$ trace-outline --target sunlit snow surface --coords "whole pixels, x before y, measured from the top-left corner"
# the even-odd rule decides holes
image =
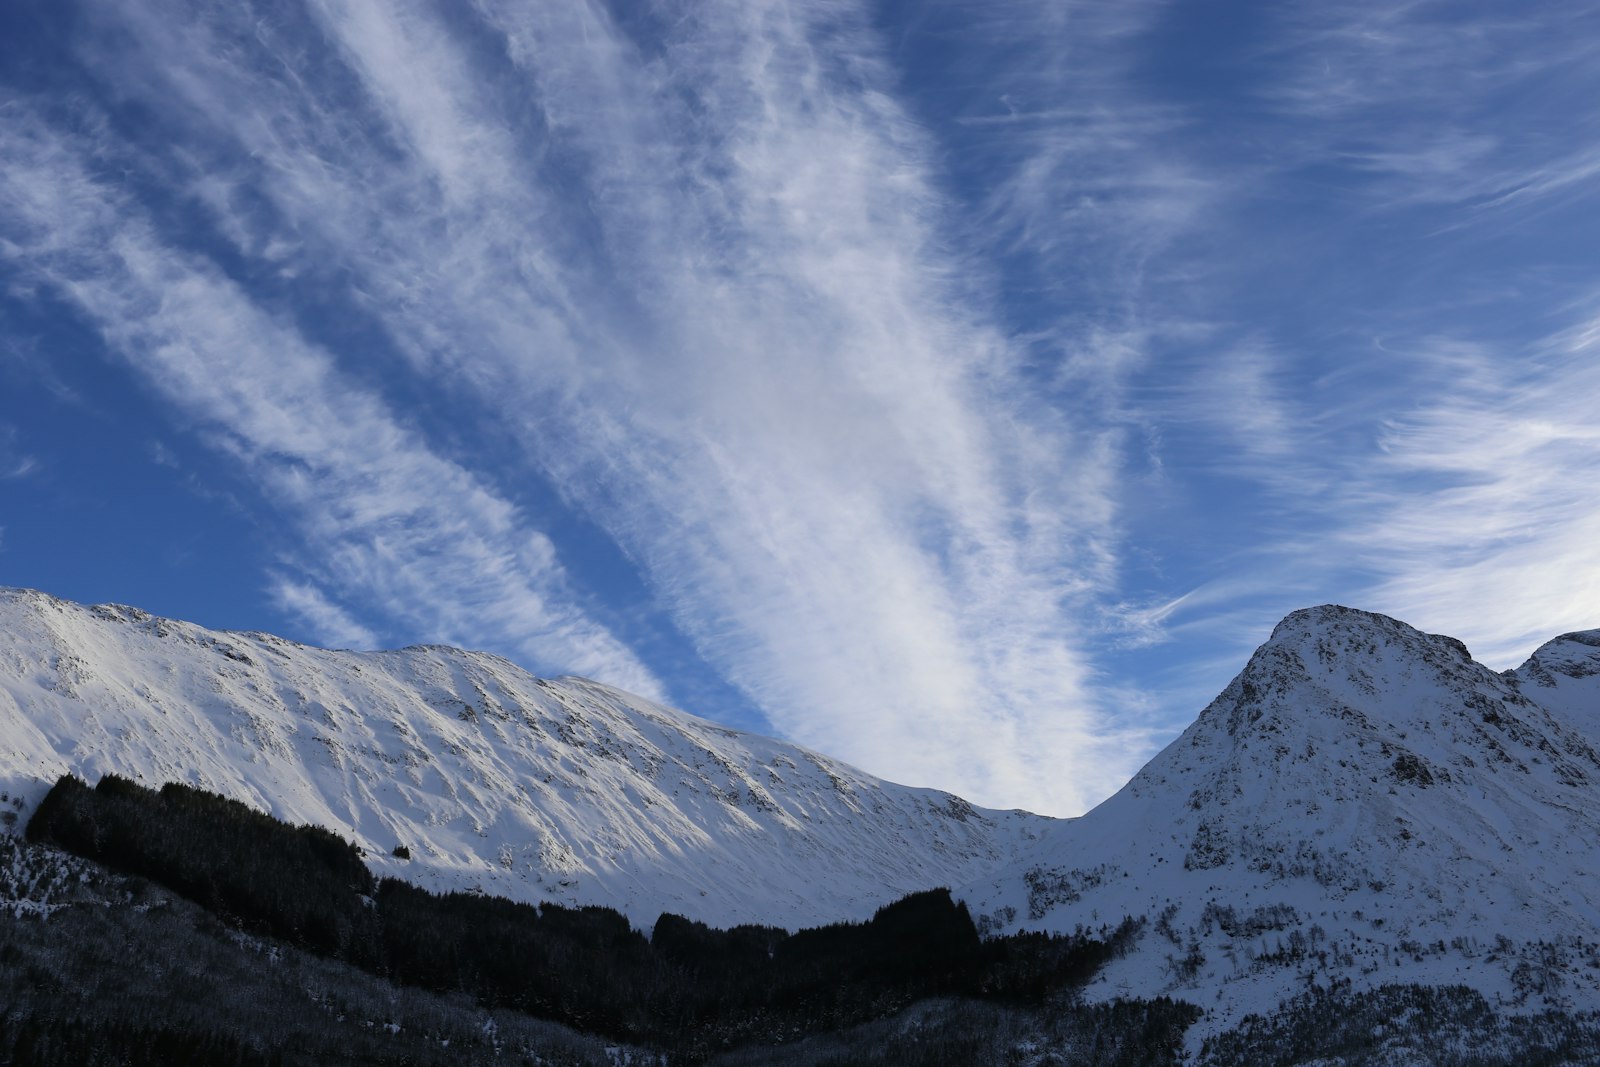
[[[965,888],[967,900],[997,928],[1067,929],[1147,914],[1153,925],[1136,952],[1106,969],[1094,995],[1169,993],[1211,1011],[1195,1038],[1253,1011],[1266,1011],[1309,984],[1349,978],[1357,989],[1393,982],[1472,985],[1508,1006],[1600,1008],[1600,687],[1600,631],[1557,638],[1516,671],[1498,675],[1472,660],[1458,640],[1425,634],[1386,617],[1335,606],[1292,613],[1194,724],[1116,795],[1079,820],[1055,825],[1027,850],[1012,875]]]
[[[325,825],[360,844],[375,870],[437,889],[476,889],[517,899],[608,904],[646,929],[666,910],[720,925],[761,922],[794,927],[864,916],[908,891],[971,881],[992,873],[1050,820],[1024,813],[984,811],[944,792],[896,786],[794,745],[725,728],[583,679],[537,679],[500,657],[433,646],[385,652],[325,651],[257,633],[219,633],[119,606],[81,606],[29,591],[0,590],[0,788],[34,805],[62,771],[92,782],[111,771],[154,785],[182,781],[242,800],[287,820]],[[398,844],[410,849],[410,862],[390,856]]]
[[[0,788],[33,805],[61,771],[196,783],[289,819],[327,826],[358,841],[377,870],[436,888],[477,889],[521,899],[614,905],[645,928],[667,909],[722,926],[748,921],[797,926],[860,917],[909,890],[953,885],[988,931],[1112,926],[1131,914],[1149,921],[1134,950],[1104,970],[1090,996],[1172,994],[1208,1010],[1191,1043],[1316,984],[1466,983],[1516,1011],[1600,1006],[1600,631],[1557,637],[1517,670],[1498,675],[1472,660],[1462,644],[1368,613],[1330,606],[1292,613],[1196,722],[1111,799],[1077,821],[977,809],[946,793],[897,786],[787,743],[736,732],[583,679],[538,680],[497,656],[433,647],[365,653],[316,650],[262,634],[217,633],[117,606],[85,607],[14,589],[0,592]]]

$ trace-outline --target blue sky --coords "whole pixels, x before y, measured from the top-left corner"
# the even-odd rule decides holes
[[[1104,797],[1192,718],[1287,610],[1335,600],[1462,637],[1491,666],[1510,667],[1546,636],[1600,623],[1600,276],[1600,10],[1564,3],[779,2],[729,2],[11,0],[0,17],[0,582],[339,647],[444,642],[495,650],[539,672],[589,675],[733,725],[779,733],[899,781],[946,787],[986,804],[1073,815]]]

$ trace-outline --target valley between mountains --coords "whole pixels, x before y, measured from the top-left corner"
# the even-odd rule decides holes
[[[1329,995],[1377,997],[1396,986],[1469,989],[1506,1016],[1591,1018],[1600,996],[1600,630],[1556,637],[1516,670],[1497,674],[1474,661],[1461,643],[1370,613],[1330,605],[1291,613],[1194,724],[1103,805],[1072,821],[977,808],[948,793],[894,785],[789,743],[737,732],[580,678],[538,679],[495,656],[432,646],[385,652],[322,651],[259,633],[218,633],[117,605],[81,606],[28,590],[0,590],[0,787],[15,831],[62,773],[197,785],[288,821],[323,826],[359,845],[374,873],[438,890],[470,890],[522,901],[612,906],[646,932],[664,911],[723,928],[747,922],[794,928],[863,918],[915,890],[949,886],[984,932],[1107,930],[1132,916],[1143,931],[1080,992],[1090,1003],[1167,996],[1199,1007],[1186,1055],[1215,1055],[1218,1042]],[[1439,1045],[1411,1060],[1399,1035],[1394,1058],[1348,1062],[1441,1062]]]

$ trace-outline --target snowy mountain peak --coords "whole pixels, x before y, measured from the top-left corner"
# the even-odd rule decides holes
[[[1149,764],[1127,788],[1134,794],[1163,793],[1178,777],[1192,782],[1186,805],[1193,810],[1267,806],[1270,815],[1279,804],[1317,809],[1319,798],[1328,796],[1386,810],[1397,787],[1410,792],[1448,784],[1479,783],[1502,770],[1517,771],[1519,789],[1545,793],[1546,788],[1588,790],[1600,779],[1600,756],[1573,715],[1531,700],[1520,677],[1497,674],[1471,659],[1461,641],[1425,633],[1389,617],[1332,605],[1291,613],[1184,735]],[[1584,642],[1561,639],[1546,646],[1545,673],[1569,681],[1586,677],[1587,654],[1600,651]],[[1575,702],[1595,697],[1595,688],[1573,686]]]
[[[1396,645],[1405,650],[1425,657],[1450,656],[1462,663],[1473,663],[1468,647],[1457,638],[1444,635],[1428,634],[1390,616],[1335,604],[1326,604],[1293,611],[1278,623],[1263,648],[1302,643],[1309,638],[1319,643],[1319,659],[1329,655],[1371,653],[1375,647]]]
[[[1542,645],[1514,674],[1541,686],[1550,687],[1560,684],[1556,678],[1579,679],[1600,675],[1600,630],[1589,630],[1564,634]]]
[[[1294,720],[1308,716],[1332,716],[1341,723],[1334,730],[1374,730],[1380,721],[1396,728],[1420,724],[1431,730],[1441,692],[1452,707],[1459,694],[1472,692],[1471,701],[1522,702],[1505,681],[1474,661],[1464,643],[1452,637],[1428,634],[1388,616],[1335,605],[1325,605],[1292,612],[1276,626],[1267,642],[1256,650],[1244,669],[1204,711],[1186,736],[1197,746],[1213,731],[1234,739],[1250,733],[1282,735],[1316,728]]]
[[[967,888],[966,897],[990,927],[1071,929],[1139,914],[1157,919],[1159,934],[1106,972],[1105,995],[1164,992],[1211,1007],[1213,1029],[1247,1012],[1269,1009],[1311,980],[1349,979],[1368,989],[1386,982],[1469,983],[1508,1003],[1600,1000],[1600,946],[1585,936],[1600,927],[1600,805],[1600,729],[1600,633],[1569,635],[1545,646],[1520,670],[1501,675],[1473,661],[1459,640],[1425,633],[1389,617],[1330,605],[1288,615],[1196,722],[1102,806],[1043,835],[1013,877]]]
[[[1557,715],[1565,726],[1582,736],[1590,746],[1600,752],[1600,629],[1564,634],[1548,642],[1535,651],[1524,664],[1504,676],[1521,694]]]

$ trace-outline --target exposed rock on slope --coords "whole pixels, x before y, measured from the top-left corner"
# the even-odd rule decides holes
[[[1252,1011],[1265,1011],[1308,984],[1348,979],[1359,988],[1390,982],[1472,985],[1504,1003],[1600,1006],[1600,780],[1600,632],[1567,635],[1547,644],[1519,670],[1499,675],[1473,661],[1459,640],[1426,634],[1384,616],[1327,605],[1291,614],[1193,725],[1112,798],[1082,818],[1050,828],[1010,876],[966,888],[965,894],[992,927],[1068,929],[1146,914],[1153,924],[1139,951],[1108,969],[1100,995],[1172,993],[1212,1010],[1211,1030]]]
[[[259,633],[220,633],[120,606],[83,607],[31,591],[0,590],[0,785],[14,824],[64,770],[93,781],[111,771],[152,784],[183,781],[247,802],[284,819],[326,826],[360,843],[377,871],[440,889],[478,889],[516,899],[605,904],[648,926],[665,909],[718,925],[755,922],[794,926],[861,917],[909,891],[970,881],[993,871],[1050,820],[1022,813],[980,810],[947,793],[890,784],[798,746],[726,729],[581,678],[538,679],[496,656],[433,646],[363,653],[318,650]],[[409,849],[409,861],[390,855],[396,845]]]

